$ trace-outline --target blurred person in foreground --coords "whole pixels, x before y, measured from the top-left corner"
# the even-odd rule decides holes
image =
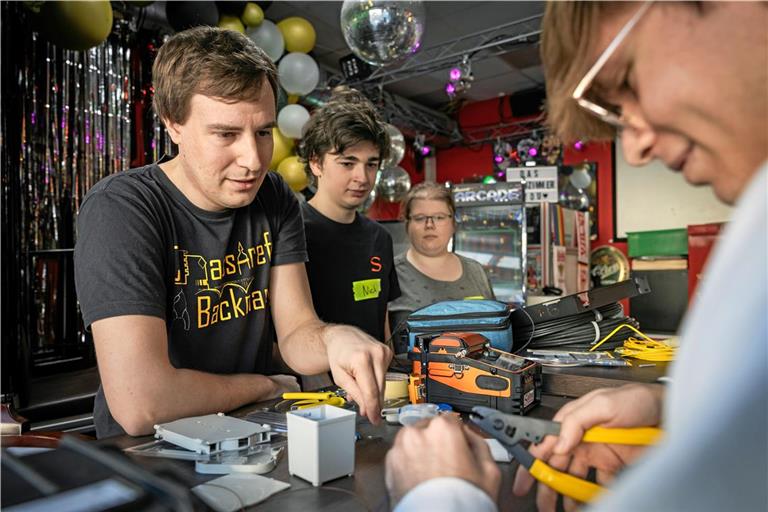
[[[555,2],[548,4],[543,22],[542,53],[547,87],[549,124],[564,141],[580,138],[609,139],[618,136],[628,162],[639,167],[657,158],[693,185],[710,185],[720,200],[735,207],[731,221],[710,260],[705,279],[681,330],[681,346],[666,389],[659,385],[635,385],[594,391],[566,405],[553,418],[563,423],[561,434],[530,448],[531,453],[556,468],[583,478],[594,467],[599,482],[610,487],[589,509],[604,511],[676,511],[765,510],[768,503],[768,304],[767,226],[768,178],[768,3],[648,2]],[[387,458],[387,484],[399,510],[495,510],[501,474],[478,436],[459,424],[441,418],[415,428],[403,428]],[[596,424],[611,427],[662,426],[666,434],[660,444],[646,450],[615,445],[580,444],[582,433]],[[540,510],[555,510],[558,495],[538,484],[537,503]],[[513,491],[522,496],[532,488],[535,480],[519,468]],[[581,505],[565,499],[566,510]]]

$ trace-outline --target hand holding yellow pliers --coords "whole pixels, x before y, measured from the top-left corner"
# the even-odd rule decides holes
[[[469,419],[485,432],[498,440],[519,463],[526,468],[535,479],[563,495],[587,504],[603,491],[602,487],[596,484],[554,469],[528,452],[519,442],[524,441],[540,443],[546,435],[559,435],[561,424],[557,422],[506,414],[487,407],[474,407]],[[582,438],[582,442],[634,445],[647,445],[656,444],[664,431],[654,427],[630,428],[616,428],[594,427],[587,430]]]
[[[329,405],[342,407],[346,404],[346,400],[337,392],[327,391],[329,392],[294,392],[284,393],[281,397],[285,400],[298,400],[291,405],[291,410],[301,409],[323,405]]]

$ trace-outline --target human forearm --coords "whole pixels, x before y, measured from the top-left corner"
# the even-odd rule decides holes
[[[129,435],[143,435],[152,433],[154,425],[160,423],[185,417],[230,411],[248,403],[273,398],[279,391],[279,385],[271,378],[261,375],[243,374],[221,375],[186,369],[172,368],[161,374],[154,375],[152,379],[143,379],[121,386],[122,389],[114,390],[105,384],[105,392],[108,404],[114,418]]]
[[[332,337],[336,327],[344,327],[325,323],[315,317],[297,325],[292,331],[279,340],[279,351],[284,362],[294,371],[303,375],[311,375],[328,372],[330,368],[328,360],[326,341]]]
[[[129,434],[136,435],[150,433],[154,424],[187,416],[229,411],[244,404],[273,397],[283,388],[292,383],[281,381],[279,377],[269,378],[261,375],[243,374],[216,374],[174,367],[170,362],[164,322],[161,318],[135,315],[127,315],[100,320],[91,324],[100,376],[109,409],[113,417]],[[295,381],[290,390],[296,389]]]

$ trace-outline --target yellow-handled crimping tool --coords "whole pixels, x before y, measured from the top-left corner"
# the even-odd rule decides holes
[[[531,455],[519,442],[524,441],[540,443],[546,435],[559,435],[561,424],[556,422],[502,413],[494,409],[479,406],[473,408],[469,419],[485,432],[498,440],[519,463],[527,469],[534,478],[561,494],[584,503],[590,502],[602,492],[603,488],[596,484],[557,470]],[[655,444],[664,432],[656,427],[623,428],[594,427],[586,431],[582,439],[584,442],[633,445],[648,445]]]
[[[285,400],[298,400],[291,405],[292,410],[302,409],[322,405],[330,405],[340,407],[346,405],[346,400],[337,392],[296,392],[284,393],[281,397]]]

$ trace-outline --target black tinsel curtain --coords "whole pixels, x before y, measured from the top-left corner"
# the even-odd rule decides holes
[[[1,2],[0,6],[2,71],[0,144],[2,148],[2,343],[2,394],[17,393],[25,403],[28,372],[43,373],[93,365],[93,354],[89,336],[82,327],[74,289],[72,251],[77,237],[75,220],[82,199],[91,186],[107,175],[156,159],[170,149],[169,139],[151,109],[151,60],[162,41],[159,35],[139,31],[141,18],[117,13],[110,37],[99,46],[80,52],[57,47],[32,29],[31,15],[20,2]]]

